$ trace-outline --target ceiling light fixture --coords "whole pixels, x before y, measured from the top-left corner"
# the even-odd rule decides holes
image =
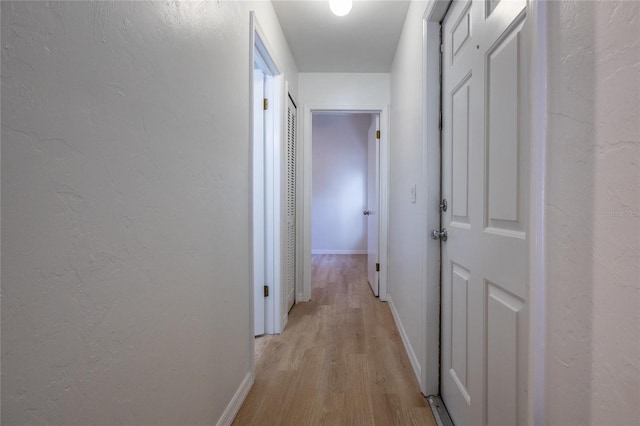
[[[352,0],[329,0],[329,5],[332,12],[337,16],[343,16],[347,15],[350,11],[352,7]]]

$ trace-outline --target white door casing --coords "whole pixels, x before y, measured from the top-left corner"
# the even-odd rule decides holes
[[[374,135],[368,139],[367,196],[367,271],[368,281],[375,296],[379,296],[379,282],[378,273],[376,270],[376,264],[379,260],[378,235],[380,211],[379,202],[379,174],[380,170],[379,159],[379,140],[375,134],[380,127],[380,120],[379,115],[373,116],[372,125],[374,128]]]
[[[300,273],[301,281],[296,300],[308,302],[311,298],[311,223],[312,167],[312,113],[322,111],[368,113],[379,113],[381,137],[379,144],[379,162],[380,166],[379,181],[379,227],[378,240],[380,271],[378,275],[380,301],[387,301],[388,287],[388,273],[387,268],[388,252],[388,210],[389,155],[388,138],[389,105],[311,104],[303,105],[303,112],[302,129],[303,139],[300,145],[301,151],[301,174],[300,192],[301,210],[301,230],[299,234],[301,262],[298,264],[302,266]]]
[[[264,34],[253,12],[250,12],[250,36],[252,48],[250,52],[251,75],[250,84],[251,103],[250,112],[251,125],[250,129],[252,186],[250,197],[252,215],[250,220],[253,261],[252,259],[250,302],[251,310],[251,324],[255,329],[251,336],[251,348],[254,335],[280,333],[286,321],[285,298],[282,275],[284,243],[284,214],[282,210],[283,185],[284,129],[286,106],[284,99],[285,83],[280,68],[274,59]],[[258,120],[262,120],[262,143],[256,146],[255,135]],[[254,70],[260,70],[264,76],[262,88],[257,87],[254,78]],[[255,324],[263,317],[264,329],[261,333]],[[269,287],[269,297],[264,297],[264,284]],[[264,109],[263,99],[268,99],[267,110]]]
[[[448,240],[442,243],[441,392],[443,400],[455,424],[509,425],[524,424],[527,420],[527,382],[528,308],[527,299],[529,151],[527,116],[528,106],[528,56],[522,34],[527,15],[526,1],[453,2],[443,23],[442,86],[442,196],[448,200],[448,210],[442,214],[442,226],[448,230]]]
[[[264,178],[265,174],[264,165],[264,112],[263,107],[265,74],[259,69],[254,69],[253,96],[253,138],[253,214],[253,273],[254,305],[254,336],[265,334],[265,301],[263,288],[265,284],[266,275],[265,266],[265,197]]]
[[[271,334],[280,333],[278,324],[281,320],[279,313],[283,304],[282,299],[284,290],[282,286],[282,249],[281,244],[283,224],[281,214],[281,199],[282,193],[281,182],[282,140],[279,129],[281,126],[282,114],[280,102],[280,87],[277,81],[280,77],[269,73],[265,73],[265,97],[268,101],[266,110],[264,111],[265,121],[265,177],[264,181],[265,189],[265,269],[266,273],[265,284],[269,288],[268,294],[265,298],[265,334]]]

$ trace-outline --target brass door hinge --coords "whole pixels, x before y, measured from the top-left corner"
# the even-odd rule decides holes
[[[265,98],[263,101],[263,106],[264,110],[268,110],[268,99]]]
[[[381,135],[380,130],[377,130],[376,133],[376,139],[380,139]]]
[[[378,261],[376,264],[376,272],[379,272],[380,270],[380,264]]]
[[[266,284],[264,287],[264,297],[268,297],[269,295],[269,288]]]

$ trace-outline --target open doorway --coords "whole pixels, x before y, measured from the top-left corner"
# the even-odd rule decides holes
[[[279,66],[274,60],[264,35],[252,12],[251,17],[251,46],[250,54],[251,74],[250,84],[251,104],[250,108],[251,192],[251,241],[252,245],[251,298],[251,346],[255,351],[260,349],[253,337],[280,333],[286,319],[285,300],[285,291],[282,287],[283,277],[283,259],[286,255],[285,211],[286,193],[287,189],[283,185],[287,175],[282,173],[286,160],[284,151],[284,124],[286,86]]]
[[[377,133],[379,129],[379,114],[366,112],[343,112],[321,111],[313,114],[312,135],[312,216],[311,220],[312,254],[317,258],[323,255],[345,255],[366,257],[367,278],[374,295],[378,296],[378,274],[375,267],[378,262],[378,228],[379,208],[378,204],[379,178],[379,155]]]
[[[279,114],[275,97],[279,81],[277,77],[279,73],[260,36],[256,34],[253,69],[253,192],[253,243],[254,257],[253,261],[254,271],[254,332],[256,336],[274,332],[273,315],[268,312],[273,310],[274,286],[279,281],[276,276],[275,259],[279,252],[275,249],[279,233],[276,231],[275,214],[274,210],[278,204],[277,199],[279,195],[276,189],[278,175],[275,171],[274,163],[278,162],[279,151],[275,148],[279,145],[280,135],[277,126]]]
[[[311,300],[312,260],[312,251],[318,252],[336,250],[346,253],[353,252],[370,253],[367,243],[372,243],[377,255],[372,256],[371,269],[373,273],[369,280],[373,292],[378,294],[381,301],[387,301],[387,239],[388,205],[387,199],[388,187],[388,141],[387,136],[388,106],[374,107],[370,105],[366,106],[325,105],[321,106],[305,105],[303,118],[304,132],[302,151],[302,181],[303,185],[301,238],[302,276],[297,299],[304,301]],[[314,238],[312,228],[312,207],[317,202],[312,202],[314,177],[313,150],[315,144],[313,133],[314,119],[322,120],[327,116],[351,115],[367,115],[366,130],[370,143],[366,150],[372,149],[376,158],[373,165],[377,175],[368,188],[376,187],[376,201],[364,194],[358,204],[358,210],[352,209],[350,214],[352,219],[359,221],[357,226],[367,237],[359,242],[364,243],[358,247],[337,248],[321,247],[317,244],[312,248]],[[368,238],[368,226],[371,222],[378,231],[377,242],[375,238]],[[364,167],[369,170],[368,151],[364,161]]]

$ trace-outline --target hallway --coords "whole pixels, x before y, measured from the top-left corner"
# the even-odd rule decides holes
[[[366,255],[314,255],[312,269],[312,301],[294,305],[283,333],[270,339],[257,363],[255,384],[235,419],[234,425],[258,424],[263,425],[374,425],[435,425],[425,398],[421,395],[412,369],[388,305],[374,297],[366,281]]]

